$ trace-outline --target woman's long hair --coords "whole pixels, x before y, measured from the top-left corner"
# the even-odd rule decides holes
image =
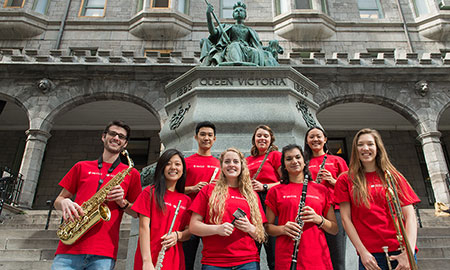
[[[261,243],[265,240],[265,232],[262,221],[262,218],[259,207],[259,199],[254,191],[252,187],[249,171],[243,154],[238,150],[234,148],[229,148],[221,153],[219,160],[222,169],[224,155],[228,152],[233,152],[239,155],[241,166],[241,172],[238,178],[238,183],[239,191],[246,200],[250,208],[251,222],[256,228],[256,238],[255,240]],[[215,224],[221,224],[225,208],[226,200],[229,196],[228,191],[228,185],[223,170],[221,170],[220,176],[216,183],[216,184],[209,199],[209,207],[210,223]]]
[[[368,186],[363,165],[359,158],[359,153],[357,147],[360,136],[366,134],[371,135],[374,139],[377,152],[375,159],[376,165],[376,172],[382,181],[386,184],[385,171],[390,170],[400,197],[405,195],[409,199],[410,195],[403,192],[404,187],[400,186],[400,179],[405,177],[394,167],[389,158],[384,144],[378,131],[369,128],[365,128],[358,131],[353,140],[348,174],[353,183],[353,198],[357,205],[365,205],[368,209],[370,206],[370,202],[372,198],[369,192]],[[409,186],[408,182],[405,183]]]
[[[307,139],[311,130],[316,129],[320,130],[325,138],[328,138],[326,133],[323,128],[316,126],[312,126],[314,127],[309,128],[306,133],[305,135],[304,142],[305,156],[304,154],[305,161],[309,161],[313,156],[313,152],[309,145],[308,146]],[[328,149],[327,142],[325,142],[323,149],[326,154],[328,151]]]
[[[281,179],[281,183],[284,184],[289,184],[290,182],[289,178],[289,174],[286,168],[285,161],[285,156],[286,152],[292,150],[296,148],[300,151],[301,156],[304,158],[304,157],[304,153],[302,149],[299,145],[293,144],[289,144],[282,148],[281,165],[281,174],[282,172]],[[306,160],[304,159],[305,165],[303,171],[304,176],[308,175],[310,180],[310,182],[312,178]]]
[[[268,131],[270,135],[270,140],[271,138],[270,144],[268,148],[268,150],[272,147],[273,152],[278,150],[278,147],[274,144],[275,140],[275,136],[272,130],[269,126],[265,125],[258,125],[254,131],[252,138],[252,142],[251,155],[256,157],[257,156],[259,155],[259,152],[256,146],[255,141],[256,134],[258,130],[258,129],[262,129]]]
[[[153,187],[155,191],[154,193],[156,197],[156,201],[159,208],[163,211],[165,211],[165,205],[164,198],[167,189],[165,176],[164,175],[164,170],[166,166],[170,160],[174,155],[178,155],[182,162],[183,167],[183,171],[182,176],[178,180],[175,187],[175,190],[180,193],[184,194],[185,189],[186,173],[186,167],[184,157],[180,151],[176,149],[168,149],[161,155],[157,163],[156,167],[153,181],[154,185]]]

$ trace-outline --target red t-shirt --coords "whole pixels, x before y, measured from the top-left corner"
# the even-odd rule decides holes
[[[225,236],[215,235],[202,237],[203,246],[202,255],[203,255],[201,263],[219,267],[230,267],[252,262],[259,262],[259,254],[254,240],[249,234],[235,228],[230,236]],[[228,197],[225,203],[225,209],[222,220],[223,223],[227,222],[231,223],[234,218],[233,213],[239,208],[243,210],[247,215],[247,217],[251,222],[250,208],[246,200],[241,194],[238,188],[234,188],[228,187]],[[196,198],[191,205],[190,210],[201,215],[205,224],[210,224],[209,205],[209,200],[215,185],[211,184],[204,187],[198,194]],[[263,223],[267,222],[259,199],[258,201]]]
[[[186,186],[194,186],[200,182],[207,182],[209,183],[213,174],[215,169],[218,168],[219,170],[216,175],[214,179],[218,179],[220,174],[220,163],[218,159],[212,156],[202,156],[197,153],[192,155],[185,159],[186,165]],[[193,200],[196,196],[198,192],[194,192],[187,195]]]
[[[123,213],[115,202],[106,202],[111,212],[111,219],[107,222],[101,221],[94,226],[72,245],[65,245],[60,241],[55,254],[87,254],[105,256],[116,259],[118,250],[118,246],[120,225]],[[83,161],[76,163],[58,184],[76,196],[74,201],[80,205],[89,199],[96,193],[98,185],[98,181],[106,175],[102,187],[108,183],[115,175],[128,167],[127,165],[121,163],[110,175],[108,171],[112,164],[103,162],[101,170],[98,169],[98,163],[96,159],[95,161]],[[142,191],[139,172],[135,169],[133,169],[124,179],[121,185],[124,190],[126,200],[133,203]]]
[[[344,159],[341,158],[341,157],[328,154],[327,157],[324,168],[331,173],[333,178],[337,180],[340,175],[345,172],[348,171],[348,167]],[[320,165],[322,164],[325,154],[320,156],[310,159],[309,164],[309,169],[311,173],[312,179],[316,180],[318,173],[320,169]],[[322,179],[321,184],[325,185],[330,191],[333,199],[334,187],[327,181]],[[336,205],[335,209],[339,209],[339,205]]]
[[[273,151],[269,153],[269,154],[260,172],[257,177],[257,180],[263,184],[270,184],[275,183],[280,181],[280,177],[277,170],[281,165],[281,152],[277,151]],[[257,171],[263,160],[265,155],[261,155],[257,156],[250,156],[246,158],[249,171],[251,179]]]
[[[325,236],[324,231],[313,223],[304,223],[303,233],[299,245],[297,269],[315,269],[319,270],[328,269],[333,270],[330,255]],[[278,224],[283,225],[290,221],[295,222],[298,212],[298,208],[301,197],[303,183],[290,183],[288,184],[281,184],[271,188],[268,192],[265,203],[274,213],[278,218]],[[329,190],[324,186],[313,182],[309,182],[306,196],[305,205],[312,207],[317,214],[326,216],[331,204],[331,198]],[[275,265],[275,270],[284,270],[290,268],[293,253],[294,241],[289,237],[285,235],[277,236],[276,242],[275,255],[276,256]]]
[[[191,203],[191,199],[187,195],[180,193],[167,190],[164,199],[166,210],[164,213],[158,206],[154,192],[153,185],[145,188],[132,207],[132,210],[140,214],[150,218],[150,245],[153,265],[156,266],[158,256],[161,249],[161,237],[169,231],[179,199],[182,201],[172,231],[183,231],[189,223],[190,217],[188,210]],[[166,250],[162,265],[163,265],[162,269],[185,269],[185,262],[182,242],[177,242],[176,245]],[[140,244],[138,240],[137,249],[135,255],[134,269],[138,270],[142,270],[142,255],[140,249]]]
[[[396,237],[396,232],[386,199],[386,191],[381,179],[376,172],[365,173],[366,180],[368,184],[369,192],[372,197],[372,201],[370,201],[370,209],[363,205],[357,205],[353,197],[353,182],[349,178],[347,173],[340,176],[338,181],[335,186],[335,192],[334,194],[336,203],[351,202],[351,216],[352,222],[365,248],[371,253],[376,253],[383,252],[382,247],[387,245],[390,251],[396,251],[400,247]],[[420,202],[418,197],[407,183],[405,178],[401,178],[400,185],[403,194],[408,195],[409,199],[399,193],[399,197],[402,207]]]

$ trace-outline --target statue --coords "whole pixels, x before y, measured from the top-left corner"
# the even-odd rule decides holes
[[[237,2],[233,7],[233,17],[236,21],[235,25],[225,24],[221,24],[213,12],[214,9],[212,5],[206,2],[208,6],[206,12],[208,29],[210,36],[201,40],[200,44],[201,50],[200,60],[203,66],[228,66],[237,65],[260,66],[278,66],[277,57],[279,53],[283,53],[283,49],[279,46],[278,41],[274,40],[270,42],[268,47],[263,47],[257,33],[251,28],[244,25],[243,22],[247,15],[245,3]],[[219,25],[216,29],[212,21],[211,14]]]

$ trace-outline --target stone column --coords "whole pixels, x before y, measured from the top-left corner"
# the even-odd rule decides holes
[[[32,207],[33,202],[40,173],[42,161],[48,139],[51,137],[51,134],[46,131],[37,129],[30,129],[26,131],[27,139],[23,157],[20,169],[20,173],[24,180],[22,188],[22,192],[19,201],[19,205],[23,207],[30,208]]]
[[[441,134],[439,131],[432,131],[430,132],[426,132],[419,134],[418,139],[421,142],[428,170],[436,201],[442,202],[448,204],[450,203],[450,195],[445,181],[445,177],[448,170],[445,159],[444,154],[440,140]]]

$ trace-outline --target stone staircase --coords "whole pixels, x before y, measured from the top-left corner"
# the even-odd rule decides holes
[[[418,229],[418,239],[417,244],[419,251],[417,255],[419,269],[424,270],[450,269],[450,217],[435,217],[434,213],[434,209],[421,209],[420,214],[422,219],[423,227]]]
[[[48,211],[42,210],[33,210],[31,211],[25,211],[21,214],[7,214],[2,216],[0,227],[0,269],[29,270],[39,270],[50,269],[59,240],[56,235],[56,231],[61,220],[61,216],[57,211],[53,211],[48,230],[44,230],[46,225]],[[122,220],[119,245],[118,258],[115,269],[120,270],[125,270],[130,225],[131,221],[131,217],[124,215],[124,219]]]
[[[56,230],[60,222],[61,217],[57,211],[53,211],[49,228],[48,230],[44,230],[47,217],[47,211],[39,210],[26,211],[22,214],[2,214],[0,228],[0,269],[29,270],[39,270],[50,269],[54,255],[58,242],[56,235]],[[424,228],[419,228],[418,239],[418,261],[419,269],[424,270],[429,270],[450,269],[450,217],[434,217],[434,209],[421,209],[420,211]],[[115,270],[126,270],[126,263],[128,240],[131,223],[131,217],[124,215],[121,227],[118,259]]]

